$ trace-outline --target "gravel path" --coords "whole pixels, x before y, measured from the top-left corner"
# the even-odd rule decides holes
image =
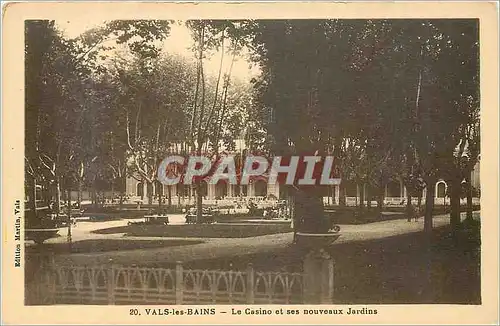
[[[173,263],[177,261],[186,262],[196,260],[265,252],[285,248],[291,244],[294,235],[291,233],[274,234],[248,238],[188,238],[192,240],[200,240],[205,242],[200,244],[166,248],[141,249],[135,250],[64,255],[57,256],[56,261],[60,264],[107,264],[111,263],[123,265],[158,263]],[[421,231],[423,227],[423,218],[418,221],[408,222],[404,219],[378,222],[360,225],[341,225],[341,236],[334,244],[383,238],[396,235]],[[95,226],[78,226],[81,238],[86,232],[88,239],[105,238],[123,238],[123,234],[103,235],[93,234],[89,232],[96,227],[95,223],[88,223]],[[433,223],[434,227],[443,226],[449,224],[449,217],[446,215],[434,216]],[[149,240],[160,239],[154,237],[125,237],[131,240]],[[110,227],[110,224],[119,224],[119,220],[107,223],[106,227]],[[173,239],[181,239],[161,237],[162,240]],[[463,219],[466,213],[461,213]]]

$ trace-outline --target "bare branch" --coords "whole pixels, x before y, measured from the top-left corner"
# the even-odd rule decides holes
[[[130,150],[133,150],[133,148],[130,141],[130,125],[129,112],[127,108],[126,115],[126,130],[127,140],[127,144]]]
[[[56,176],[55,169],[55,164],[54,160],[53,160],[47,155],[43,153],[39,155],[39,159],[43,166],[49,170],[54,177]],[[52,169],[49,165],[49,163],[45,162],[43,158],[41,157],[44,157],[52,163]]]
[[[215,94],[213,103],[212,108],[209,114],[204,131],[203,139],[204,138],[205,138],[211,121],[212,121],[213,114],[214,114],[217,103],[219,91],[219,87],[222,70],[224,55],[225,54],[224,49],[224,44],[225,36],[224,34],[225,30],[223,29],[221,33],[221,59],[220,61],[218,75],[215,90]]]

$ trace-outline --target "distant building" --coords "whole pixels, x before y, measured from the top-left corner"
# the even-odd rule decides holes
[[[205,181],[202,182],[202,192],[204,199],[211,202],[220,200],[229,201],[240,199],[284,199],[284,194],[283,189],[278,183],[272,184],[268,183],[267,177],[263,176],[253,180],[247,185],[232,185],[223,179],[216,184],[209,184]],[[126,194],[130,197],[132,201],[142,199],[146,201],[148,195],[148,191],[152,191],[154,197],[162,194],[165,201],[170,194],[172,204],[194,204],[196,193],[192,186],[180,184],[169,186],[163,185],[158,182],[148,189],[147,183],[139,181],[140,177],[136,176],[134,177],[128,177],[126,181]],[[400,204],[406,200],[407,190],[402,180],[389,182],[386,186],[384,194],[386,203],[395,205]],[[355,205],[360,195],[360,185],[344,180],[346,194],[346,201],[348,205]],[[447,184],[444,180],[440,179],[435,183],[435,202],[437,205],[444,204],[446,199]],[[325,203],[332,204],[339,204],[339,186],[336,185],[325,189]],[[479,161],[471,174],[471,182],[473,187],[480,188]],[[241,153],[245,148],[245,142],[242,140],[237,140],[235,153]],[[426,194],[425,188],[421,197],[425,200]]]

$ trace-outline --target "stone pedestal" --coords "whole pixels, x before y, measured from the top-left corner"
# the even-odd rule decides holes
[[[304,260],[304,303],[309,304],[331,304],[333,299],[334,273],[334,262],[330,255],[323,249],[314,249],[307,254]]]

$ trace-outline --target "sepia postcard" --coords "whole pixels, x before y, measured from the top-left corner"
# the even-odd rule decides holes
[[[499,324],[498,315],[498,122],[498,2],[435,2],[197,2],[21,2],[4,4],[2,16],[2,324],[53,324]]]

